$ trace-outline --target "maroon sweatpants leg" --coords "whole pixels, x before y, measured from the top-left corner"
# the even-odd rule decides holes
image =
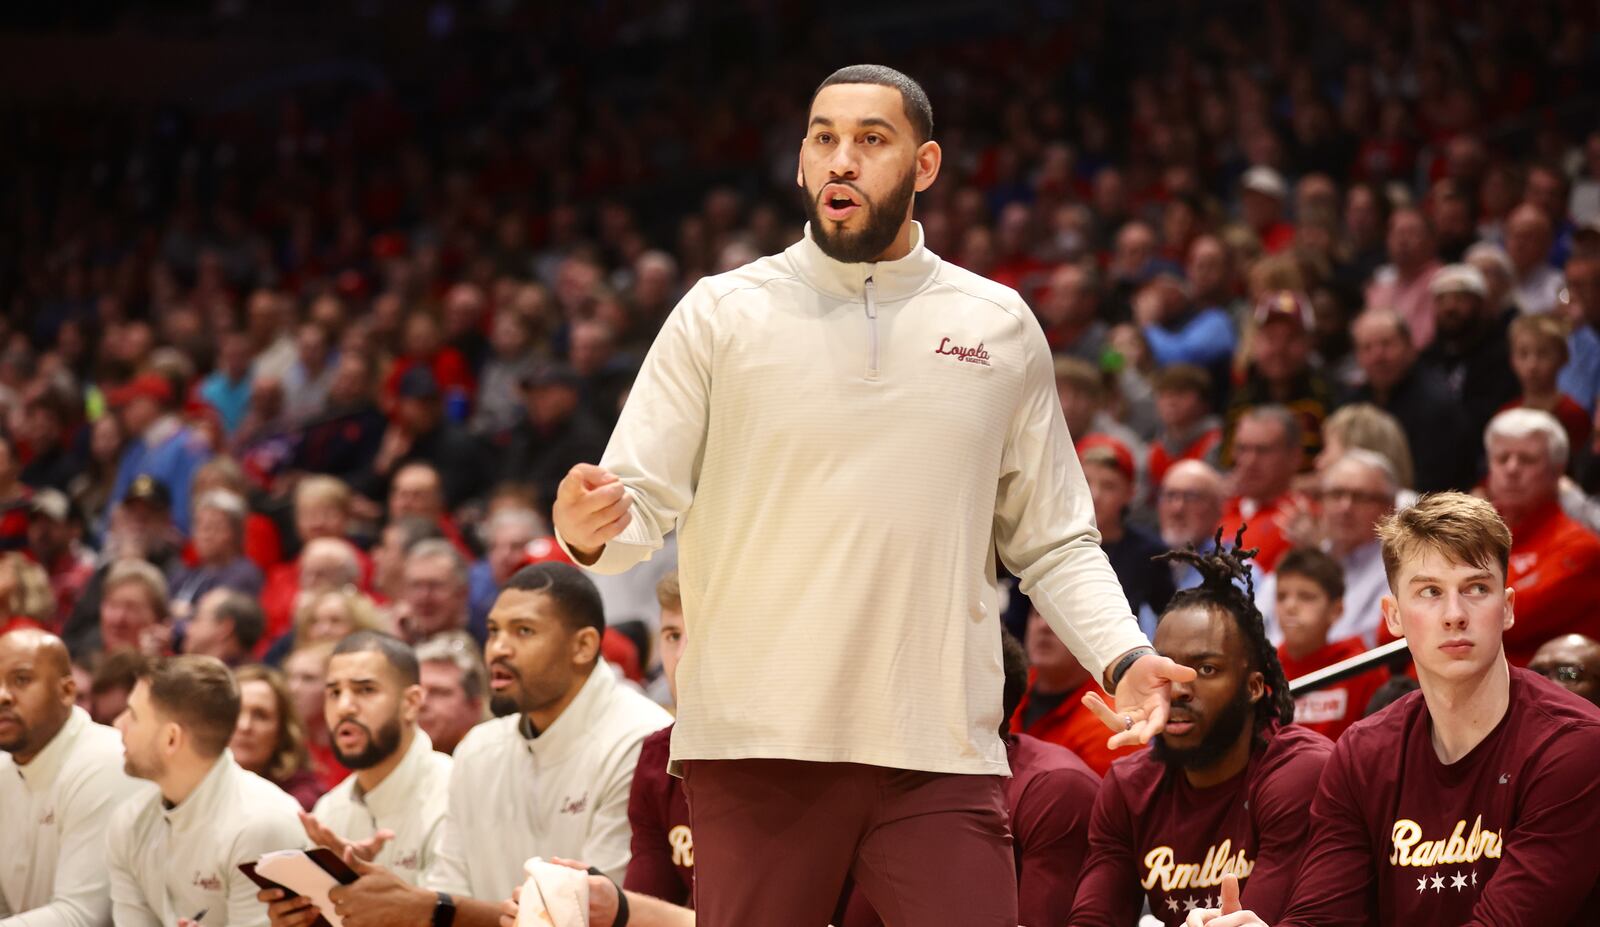
[[[955,775],[884,769],[877,775],[878,793],[869,827],[859,847],[853,873],[855,883],[888,927],[924,927],[928,925],[960,925],[964,927],[1016,927],[1018,920],[1017,879],[1002,778],[995,776]]]
[[[688,761],[684,780],[695,844],[695,906],[697,927],[825,927],[833,914],[857,847],[865,830],[874,794],[873,767],[777,760]]]

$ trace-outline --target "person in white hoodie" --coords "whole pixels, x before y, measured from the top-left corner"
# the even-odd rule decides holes
[[[916,194],[933,185],[942,162],[927,95],[911,78],[886,67],[858,64],[827,77],[812,98],[796,176],[811,220],[803,239],[783,252],[698,282],[676,307],[650,350],[599,465],[579,464],[564,478],[553,509],[558,538],[575,560],[600,574],[619,573],[652,556],[676,527],[683,601],[695,640],[684,656],[670,765],[684,776],[696,842],[696,909],[709,927],[824,924],[848,874],[889,924],[1016,925],[1016,883],[1001,780],[1009,771],[999,733],[1003,685],[995,553],[1083,665],[1116,694],[1115,743],[1146,742],[1164,726],[1172,682],[1194,675],[1150,650],[1100,546],[1090,497],[1056,398],[1048,345],[1039,323],[1017,292],[946,263],[929,251],[911,214]]]
[[[0,636],[0,810],[0,818],[8,822],[6,839],[0,842],[0,927],[95,927],[112,924],[109,885],[104,864],[106,822],[112,810],[145,786],[124,774],[121,742],[113,729],[93,723],[85,711],[75,706],[76,689],[66,648],[58,637],[33,628],[19,628]]]

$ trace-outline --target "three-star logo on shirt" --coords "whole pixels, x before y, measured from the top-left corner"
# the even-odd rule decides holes
[[[1476,888],[1479,882],[1477,871],[1474,869],[1443,874],[1437,873],[1431,876],[1424,876],[1417,879],[1416,890],[1420,895],[1432,890],[1435,894],[1441,894],[1447,890],[1446,874],[1448,877],[1448,888],[1458,893],[1469,888]]]

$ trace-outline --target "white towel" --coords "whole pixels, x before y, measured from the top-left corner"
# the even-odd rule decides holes
[[[588,927],[589,895],[588,876],[586,872],[548,862],[537,856],[526,861],[524,867],[528,877],[521,890],[517,927]]]

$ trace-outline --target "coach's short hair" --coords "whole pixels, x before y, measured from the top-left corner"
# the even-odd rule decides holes
[[[870,84],[895,88],[901,95],[905,115],[912,125],[916,142],[920,144],[931,139],[933,131],[933,117],[931,103],[925,91],[919,83],[904,73],[886,66],[873,64],[859,64],[845,67],[836,71],[819,84],[813,95],[812,103],[825,87],[840,84]]]
[[[372,652],[379,653],[395,671],[404,686],[418,685],[420,681],[419,661],[416,653],[409,645],[390,634],[372,630],[357,630],[343,637],[333,649],[331,656],[353,653]]]
[[[564,625],[573,633],[588,627],[603,635],[606,626],[602,601],[595,585],[580,569],[567,564],[552,561],[524,566],[507,580],[503,591],[519,590],[546,593],[554,603]]]
[[[1425,495],[1414,505],[1392,513],[1379,524],[1377,532],[1382,544],[1382,556],[1391,591],[1398,596],[1397,580],[1402,561],[1429,550],[1436,551],[1456,562],[1488,570],[1497,564],[1503,581],[1507,575],[1512,538],[1510,530],[1490,502],[1464,493],[1450,491]]]
[[[140,677],[146,681],[152,704],[166,716],[184,728],[199,754],[208,758],[219,756],[228,745],[236,727],[241,704],[239,690],[233,675],[225,664],[213,657],[201,655],[184,655],[164,658],[148,665]]]

